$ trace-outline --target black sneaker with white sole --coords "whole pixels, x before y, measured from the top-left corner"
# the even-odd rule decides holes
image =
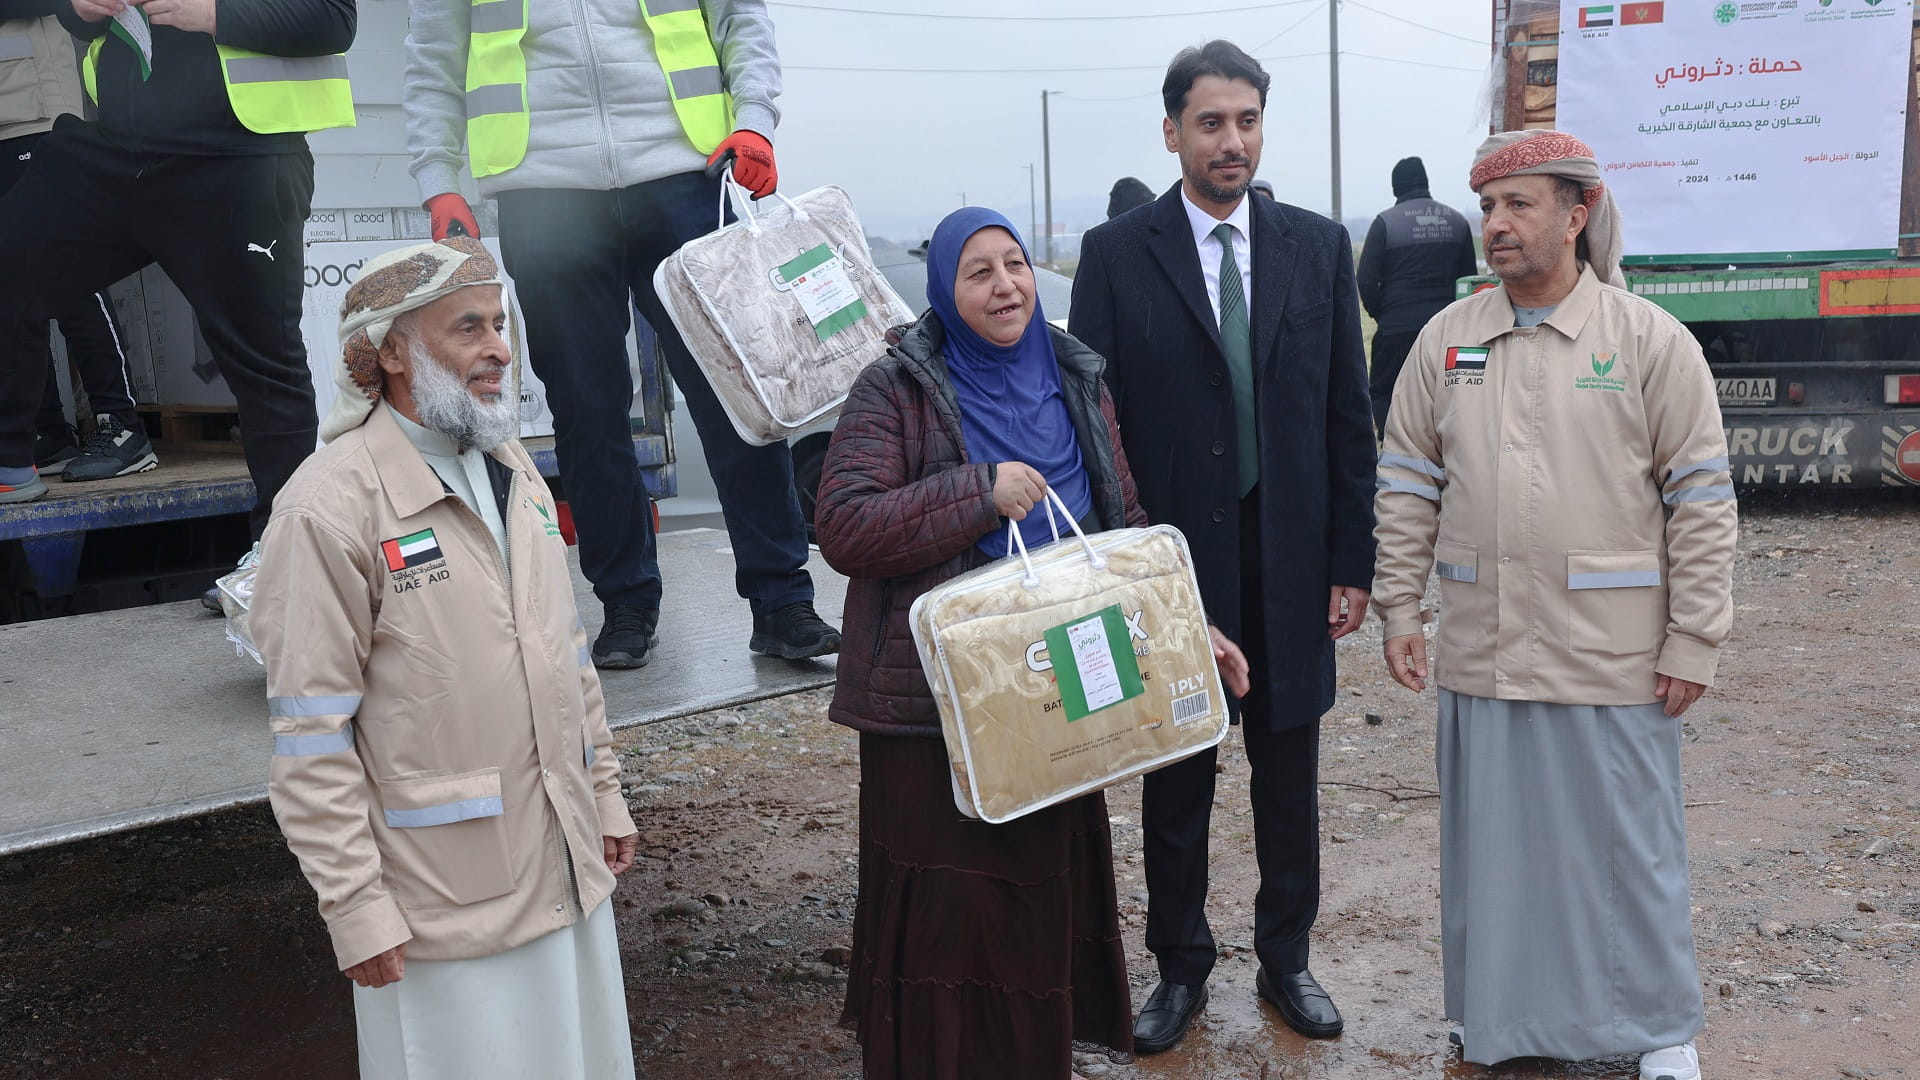
[[[107,479],[151,470],[157,467],[158,461],[147,435],[127,429],[113,414],[98,414],[96,430],[82,444],[79,455],[68,462],[63,477],[69,482]]]
[[[70,461],[79,456],[81,452],[77,435],[71,425],[65,425],[56,432],[36,431],[34,451],[34,465],[42,476],[60,474]]]
[[[811,602],[796,602],[766,614],[756,614],[753,618],[753,631],[749,647],[752,652],[788,659],[805,659],[836,653],[841,644],[841,633],[821,619]]]
[[[621,670],[643,667],[648,662],[650,650],[656,642],[658,610],[629,604],[610,603],[604,605],[604,623],[590,650],[592,661],[597,668]]]

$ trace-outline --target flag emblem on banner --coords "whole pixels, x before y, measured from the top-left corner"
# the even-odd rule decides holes
[[[1579,28],[1602,28],[1614,26],[1615,5],[1608,5],[1585,6],[1579,9],[1578,24]]]
[[[1622,26],[1657,23],[1664,22],[1664,0],[1659,2],[1621,4],[1620,21]]]
[[[1448,347],[1445,366],[1446,370],[1482,370],[1486,368],[1489,351],[1488,347]]]
[[[384,541],[382,547],[390,573],[442,558],[442,553],[432,529],[428,528],[407,536]]]

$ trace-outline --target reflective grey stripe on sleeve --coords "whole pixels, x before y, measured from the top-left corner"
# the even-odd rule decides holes
[[[334,715],[354,715],[362,702],[361,695],[341,695],[337,696],[293,696],[269,697],[267,701],[269,715],[286,718],[303,718]]]
[[[1698,473],[1724,473],[1729,471],[1729,457],[1722,455],[1674,470],[1667,480],[1668,487],[1688,476]]]
[[[512,114],[525,111],[522,85],[507,83],[482,86],[466,91],[467,115],[471,118],[485,115]]]
[[[1730,484],[1721,484],[1692,487],[1666,492],[1661,499],[1666,505],[1673,506],[1683,503],[1730,500],[1735,497],[1734,487]]]
[[[594,744],[589,741],[585,741],[584,758],[584,762],[586,766],[591,767],[594,761],[596,752]]]
[[[647,16],[660,16],[699,8],[700,0],[645,0],[644,5]]]
[[[592,662],[590,646],[584,644],[578,647],[577,654],[577,665],[580,667],[586,667],[591,666]]]
[[[437,826],[485,817],[500,816],[504,813],[502,797],[494,796],[468,799],[415,809],[384,809],[385,822],[389,828],[415,828]]]
[[[515,30],[524,28],[525,0],[492,0],[488,2],[472,5],[470,19],[470,32],[476,34]]]
[[[1445,579],[1466,583],[1477,583],[1477,567],[1438,561],[1435,564],[1435,571],[1438,576]]]
[[[315,81],[327,79],[347,79],[348,67],[344,56],[330,55],[315,57],[286,57],[270,56],[236,57],[226,61],[227,79],[232,84],[290,81]]]
[[[1440,501],[1441,495],[1439,488],[1435,486],[1417,483],[1401,479],[1381,476],[1376,478],[1376,485],[1381,491],[1407,493],[1416,495],[1436,503]]]
[[[723,93],[724,85],[720,68],[716,65],[675,71],[669,74],[675,99],[686,99]]]
[[[1657,570],[1569,574],[1568,589],[1573,590],[1601,589],[1657,586],[1661,584],[1661,574]]]
[[[27,35],[0,35],[0,61],[29,58],[35,55],[32,38]]]
[[[1443,481],[1447,478],[1445,469],[1427,460],[1398,454],[1382,453],[1377,462],[1378,466],[1402,468]]]
[[[338,732],[310,735],[275,735],[273,753],[277,756],[312,756],[347,751],[354,747],[354,735],[352,726],[348,721]]]

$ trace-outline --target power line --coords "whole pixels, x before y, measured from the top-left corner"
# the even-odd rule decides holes
[[[1469,72],[1479,74],[1486,73],[1487,67],[1469,67],[1441,64],[1342,50],[1342,55],[1392,63],[1455,71]]]
[[[792,2],[788,0],[768,0],[772,6],[801,10],[862,15],[874,17],[930,19],[940,20],[1005,22],[1012,21],[1079,22],[1118,21],[1181,18],[1193,16],[1237,14],[1296,6],[1312,0],[1281,0],[1277,2],[1237,7],[1152,13],[1089,15],[990,15],[895,11]]]
[[[1016,68],[960,68],[892,67],[886,68],[782,64],[784,70],[854,73],[897,74],[1057,74],[1090,73],[1153,70],[1165,70],[1166,62],[1143,64],[1068,68],[1056,67]],[[1274,62],[1311,56],[1324,56],[1320,51],[1272,57],[1257,57],[1261,62]]]
[[[1289,25],[1277,34],[1256,46],[1247,52],[1253,53],[1265,48],[1296,29],[1325,8],[1326,4],[1323,2],[1318,4],[1293,23]]]
[[[1356,0],[1346,0],[1350,5],[1394,20],[1404,25],[1425,31],[1467,42],[1484,47],[1489,46],[1485,39],[1458,34],[1450,31],[1416,22]]]
[[[784,70],[844,73],[973,75],[978,74],[1061,74],[1164,70],[1165,63],[1068,68],[1052,67],[1022,68],[962,68],[888,67],[804,65],[783,65]],[[1450,65],[1343,50],[1340,55],[1383,62],[1481,74],[1485,68]],[[1255,58],[1264,63],[1326,56],[1324,50]],[[1106,98],[1092,98],[1069,94],[1063,96],[1086,102],[1118,101],[1158,95],[1157,91],[1150,94],[1145,93]]]
[[[1059,92],[1064,99],[1086,103],[1108,103],[1161,97],[1161,92],[1156,90],[1146,92],[1107,97],[1090,97],[1064,92]],[[1286,55],[1256,58],[1263,63],[1272,63],[1289,60],[1308,58],[1325,57],[1325,52],[1304,52]]]

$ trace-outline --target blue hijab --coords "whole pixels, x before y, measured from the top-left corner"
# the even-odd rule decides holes
[[[944,358],[957,396],[967,456],[974,462],[1023,462],[1041,473],[1078,520],[1085,520],[1092,508],[1091,490],[1074,428],[1064,402],[1060,373],[1045,317],[1036,294],[1031,318],[1021,339],[1008,347],[995,346],[967,325],[954,304],[954,287],[962,248],[975,233],[992,226],[1004,229],[1026,248],[1017,230],[1004,216],[988,208],[966,207],[946,217],[935,231],[928,248],[928,300],[945,333]],[[1018,526],[1029,547],[1053,540],[1044,504],[1038,504]],[[1004,518],[997,529],[978,540],[978,549],[995,558],[1005,556],[1008,543]],[[1063,535],[1069,530],[1066,522],[1059,523]]]

